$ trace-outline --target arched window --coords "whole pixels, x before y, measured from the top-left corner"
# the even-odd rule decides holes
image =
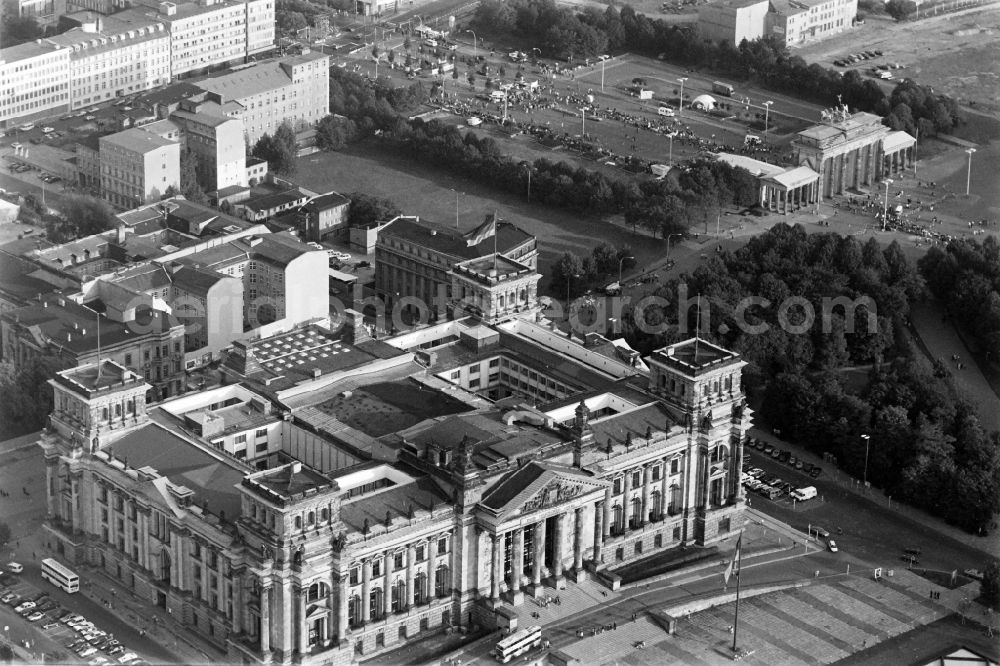
[[[406,585],[404,580],[400,579],[393,584],[391,592],[392,596],[391,603],[392,612],[397,613],[404,611],[407,607],[406,600]]]
[[[307,525],[311,526],[315,524],[315,512],[311,511],[308,514],[307,521]]]
[[[116,417],[120,417],[122,412],[121,411],[121,404],[119,403],[115,405],[115,415]]]
[[[302,517],[298,515],[294,517],[294,525],[296,529],[301,529],[302,527]]]
[[[629,520],[629,528],[637,528],[641,522],[641,499],[637,498],[633,498],[631,501],[631,510]]]
[[[448,565],[442,564],[437,568],[435,578],[435,596],[442,597],[450,593],[450,581],[449,577],[450,571]]]
[[[371,590],[369,602],[370,606],[370,617],[373,619],[381,619],[384,615],[383,591],[381,587],[376,587]]]
[[[651,499],[648,519],[651,521],[660,520],[663,516],[662,498],[660,490],[654,490],[651,494]]]
[[[326,598],[329,594],[329,588],[324,582],[315,582],[308,588],[307,597],[307,602],[314,602]]]
[[[327,508],[323,508],[320,513],[322,522],[327,522],[329,519],[329,511]]]
[[[107,407],[103,407],[102,410],[102,420],[108,420],[110,416],[109,410]]]
[[[424,604],[427,600],[427,577],[424,572],[420,572],[415,576],[414,583],[414,594],[413,603],[416,605]]]
[[[670,515],[676,515],[680,510],[682,501],[681,492],[681,488],[677,483],[671,485],[670,490],[670,497],[668,511]]]
[[[348,601],[348,622],[351,627],[356,627],[362,622],[362,614],[361,597],[357,594],[353,594]]]
[[[160,552],[160,580],[167,583],[169,585],[171,582],[171,559],[168,551],[165,549]]]
[[[622,505],[616,502],[612,508],[612,530],[617,531],[624,531],[624,513]]]

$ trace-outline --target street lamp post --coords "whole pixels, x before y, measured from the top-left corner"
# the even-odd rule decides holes
[[[569,321],[570,316],[571,312],[570,299],[570,287],[572,278],[579,278],[581,274],[568,274],[566,280],[567,278],[567,288],[566,311],[566,320]]]
[[[621,289],[622,273],[623,262],[628,259],[633,260],[636,258],[633,256],[622,256],[619,261],[619,277],[618,281],[619,289]]]
[[[581,106],[581,116],[582,120],[581,135],[584,139],[586,138],[585,129],[585,118],[586,108]]]
[[[889,187],[894,181],[891,179],[885,179],[884,183],[886,188],[884,204],[883,218],[882,223],[882,229],[884,232],[886,228],[887,216],[888,199]]]
[[[870,435],[864,434],[860,437],[865,440],[866,446],[865,458],[863,482],[864,484],[866,495],[867,493],[868,484],[867,479],[867,472],[869,452]]]
[[[477,37],[474,31],[470,29],[466,29],[465,32],[470,33],[472,34],[474,41],[474,58],[478,57],[477,56]]]
[[[671,247],[671,243],[670,245],[671,238],[676,236],[680,237],[684,235],[680,233],[676,233],[674,234],[669,234],[667,237],[667,255],[669,258]]]
[[[525,168],[527,172],[527,202],[531,203],[530,202],[531,182],[531,166],[525,163]]]
[[[669,142],[669,164],[672,168],[672,148],[674,133],[673,131],[668,134]]]
[[[682,117],[683,103],[683,96],[684,84],[688,79],[688,77],[681,77],[677,79],[681,84],[679,101],[678,108],[678,115]]]
[[[965,151],[969,156],[968,160],[967,179],[966,196],[970,195],[971,173],[971,164],[972,154],[976,152],[976,148],[969,148]]]
[[[602,67],[601,76],[601,91],[604,92],[605,67],[605,59],[602,58],[601,63]]]
[[[764,139],[765,145],[767,142],[768,124],[769,114],[769,110],[774,101],[767,101],[762,103],[765,108],[765,120],[764,135]]]

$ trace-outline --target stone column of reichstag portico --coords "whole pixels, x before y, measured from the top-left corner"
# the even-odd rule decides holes
[[[647,463],[642,467],[643,477],[642,506],[642,515],[640,516],[639,525],[642,526],[648,523],[650,507],[650,489],[652,470],[652,463]]]
[[[519,605],[523,602],[524,596],[521,590],[521,583],[523,569],[524,549],[524,527],[517,527],[514,531],[514,535],[513,553],[511,565],[510,600],[513,605]]]
[[[583,566],[583,558],[584,549],[583,545],[584,537],[584,507],[576,507],[575,512],[574,535],[574,562],[572,575],[574,582],[580,583],[587,579],[587,575]]]
[[[392,557],[390,553],[386,552],[384,556],[383,564],[382,603],[383,601],[382,614],[383,618],[388,616],[391,611],[391,598],[392,594],[391,579],[391,565]]]
[[[663,468],[661,478],[661,489],[659,513],[659,516],[662,520],[667,513],[667,508],[669,504],[669,500],[667,495],[668,487],[668,479],[670,467],[670,463],[669,458],[664,457],[662,461]]]
[[[432,536],[427,543],[427,583],[426,598],[429,600],[436,597],[436,586],[437,588],[436,574],[435,559],[433,555],[434,540]]]
[[[623,516],[621,529],[626,532],[629,528],[629,516],[631,501],[630,493],[632,489],[631,484],[632,471],[627,468],[624,472],[623,486],[622,515]]]
[[[414,597],[415,571],[414,563],[415,555],[415,550],[413,544],[407,545],[406,554],[407,561],[406,570],[406,598],[403,605],[404,608],[408,608],[413,605]]]
[[[294,605],[294,595],[290,578],[281,581],[279,604],[280,635],[278,638],[279,648],[283,654],[291,654],[295,648],[295,639],[296,635],[294,617],[295,612]]]
[[[611,526],[612,494],[612,488],[610,484],[606,489],[603,505],[603,518],[601,528],[601,532],[602,542],[606,542],[610,536]]]
[[[362,617],[362,622],[366,624],[370,622],[371,618],[371,579],[372,571],[371,560],[363,560],[362,587],[362,601],[361,605]]]
[[[300,655],[306,654],[308,647],[308,629],[306,615],[306,588],[300,587],[296,590],[298,617],[298,633],[297,650]]]
[[[593,534],[593,548],[592,561],[595,567],[599,567],[602,562],[603,554],[602,550],[604,507],[605,501],[601,500],[596,503],[595,508],[595,526]]]
[[[491,599],[494,605],[500,604],[502,569],[502,557],[503,533],[492,535],[492,544],[493,548],[492,557],[492,582]]]
[[[556,516],[555,533],[556,540],[554,550],[554,557],[551,581],[551,586],[557,589],[565,589],[566,583],[563,573],[563,544],[565,537],[565,513]]]
[[[542,581],[543,577],[545,545],[545,520],[542,519],[532,525],[534,532],[533,538],[534,558],[532,569],[532,582],[528,592],[536,598],[543,596],[543,585]]]
[[[349,611],[348,607],[349,599],[349,575],[345,573],[339,576],[338,583],[339,591],[338,606],[337,629],[337,638],[338,644],[343,644],[346,640],[349,622]]]
[[[271,585],[262,581],[260,600],[260,648],[265,660],[269,659],[270,645],[270,607]]]

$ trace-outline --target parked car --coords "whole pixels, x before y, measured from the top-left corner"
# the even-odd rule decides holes
[[[804,468],[805,463],[801,460],[796,460],[795,463],[795,468],[798,470],[803,470]]]
[[[85,658],[97,653],[97,649],[90,646],[83,648],[76,651],[77,656],[81,658]]]
[[[36,622],[44,618],[45,614],[41,612],[35,611],[25,617],[30,622]]]
[[[780,450],[778,457],[779,462],[784,463],[788,462],[791,456],[790,452],[786,450]]]
[[[15,573],[19,573],[23,572],[23,566],[19,563],[11,561],[7,564],[7,568],[10,572]]]
[[[830,552],[838,552],[838,547],[835,541],[831,539],[831,540],[828,541],[827,545]]]
[[[822,468],[818,466],[814,466],[809,473],[810,477],[814,479],[819,477],[822,472]]]
[[[20,612],[23,610],[29,610],[34,609],[35,605],[34,601],[22,601],[21,603],[14,607],[15,612]]]
[[[764,449],[763,452],[767,455],[772,455],[775,450],[775,449],[772,444],[767,444]]]
[[[19,595],[15,593],[8,593],[0,597],[0,602],[10,605],[12,605],[20,599]]]

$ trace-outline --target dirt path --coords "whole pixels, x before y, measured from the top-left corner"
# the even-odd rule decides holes
[[[982,372],[951,323],[942,322],[940,308],[932,304],[915,304],[911,317],[918,332],[931,354],[936,358],[943,359],[950,369],[955,380],[956,386],[976,405],[981,425],[988,430],[1000,430],[1000,400],[994,392]],[[963,366],[962,370],[957,369],[956,363],[951,360],[954,354],[959,354]]]

